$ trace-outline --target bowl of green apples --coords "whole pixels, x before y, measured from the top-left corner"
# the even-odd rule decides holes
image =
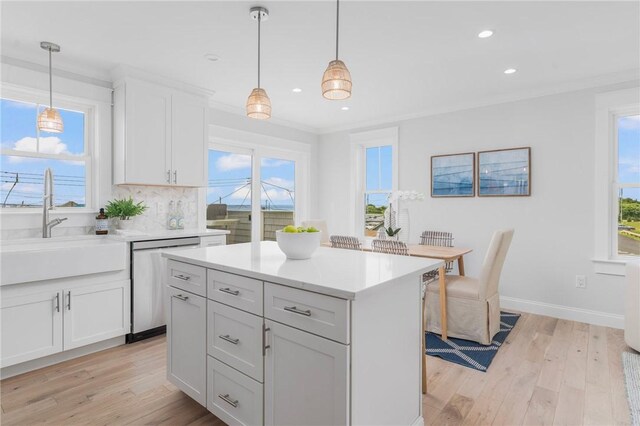
[[[313,227],[303,228],[305,227],[296,227],[292,225],[288,225],[281,230],[276,230],[276,241],[281,251],[285,254],[288,259],[299,260],[309,259],[315,251],[320,246],[321,240],[321,232],[317,229]]]

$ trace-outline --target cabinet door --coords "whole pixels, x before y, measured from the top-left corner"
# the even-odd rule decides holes
[[[1,305],[1,344],[0,367],[5,367],[52,354],[62,351],[62,294],[58,291],[51,291],[26,296],[8,297],[3,297]]]
[[[64,349],[67,350],[115,337],[121,336],[130,332],[130,280],[112,282],[86,286],[64,291],[63,297],[64,301]]]
[[[207,173],[206,168],[207,160],[206,149],[207,145],[206,106],[202,99],[192,96],[175,93],[172,97],[172,173],[172,183],[181,186],[207,186]]]
[[[167,306],[167,379],[200,404],[206,407],[206,298],[172,287],[168,285],[167,290],[168,297]]]
[[[349,391],[349,346],[334,342],[266,319],[267,332],[266,343],[269,347],[266,351],[265,364],[265,425],[344,425],[349,423],[348,399]]]
[[[171,95],[168,90],[156,85],[131,80],[126,83],[125,120],[126,143],[125,156],[125,182],[117,183],[166,185],[170,184],[171,132]]]

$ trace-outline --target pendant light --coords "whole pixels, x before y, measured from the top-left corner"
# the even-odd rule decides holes
[[[49,74],[50,96],[50,100],[49,107],[43,110],[38,117],[37,122],[38,131],[53,133],[62,133],[64,129],[63,122],[59,112],[53,108],[52,99],[52,53],[60,52],[60,46],[54,43],[44,41],[40,43],[40,47],[49,52]]]
[[[246,112],[248,117],[256,119],[267,119],[271,117],[271,102],[265,90],[260,87],[260,61],[261,57],[260,53],[261,45],[261,22],[268,20],[268,10],[262,7],[254,7],[250,9],[250,15],[252,19],[257,20],[258,24],[258,76],[257,87],[253,89],[247,100],[246,107]]]
[[[339,42],[339,0],[337,0],[336,25],[336,59],[329,62],[328,66],[323,75],[322,84],[322,94],[326,99],[333,100],[340,100],[349,98],[351,96],[352,84],[350,73],[343,61],[339,60],[338,54]]]

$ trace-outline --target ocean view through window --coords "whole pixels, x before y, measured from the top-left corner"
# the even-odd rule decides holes
[[[26,208],[41,207],[43,202],[44,171],[48,168],[53,169],[55,205],[59,207],[79,208],[88,206],[90,197],[87,175],[90,159],[88,149],[85,112],[57,108],[65,124],[64,132],[56,134],[38,131],[36,124],[37,116],[47,105],[4,98],[0,99],[1,133],[0,177],[1,175],[0,200],[1,208]]]

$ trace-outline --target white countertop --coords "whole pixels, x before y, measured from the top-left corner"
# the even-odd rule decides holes
[[[272,281],[289,286],[347,299],[355,299],[360,295],[373,289],[392,283],[396,280],[413,275],[418,282],[423,273],[439,267],[444,263],[440,260],[323,247],[319,247],[310,260],[287,260],[275,242],[261,242],[202,248],[187,249],[172,253],[164,253],[163,256],[175,260],[267,281]]]
[[[174,238],[181,238],[198,236],[202,237],[207,236],[226,235],[231,232],[227,230],[209,229],[183,229],[181,230],[165,230],[149,232],[142,232],[122,233],[111,232],[107,235],[113,239],[121,241],[130,242],[143,241],[158,240]]]

